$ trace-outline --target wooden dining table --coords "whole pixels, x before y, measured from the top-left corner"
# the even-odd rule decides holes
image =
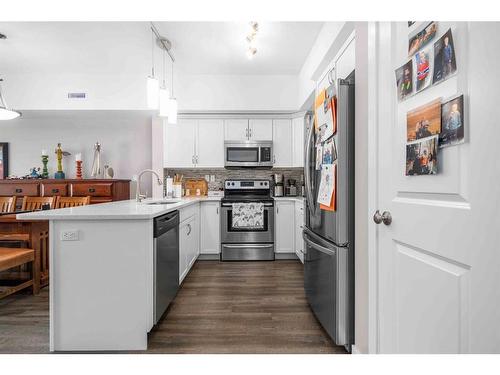
[[[9,239],[9,234],[12,234],[13,238],[21,236],[25,238],[28,247],[35,251],[35,259],[33,273],[34,278],[39,280],[40,288],[49,284],[49,221],[33,220],[18,220],[15,213],[10,214],[4,214],[0,215],[0,232],[5,240]],[[38,289],[33,291],[36,295],[39,291]]]

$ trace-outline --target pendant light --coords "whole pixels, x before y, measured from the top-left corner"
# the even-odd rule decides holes
[[[160,87],[159,92],[159,116],[162,117],[167,117],[169,114],[169,94],[168,89],[166,85],[165,78],[166,74],[165,65],[165,51],[163,51],[163,80],[162,87]]]
[[[171,124],[177,124],[178,104],[176,99],[174,96],[174,62],[172,62],[172,70],[171,83],[171,87],[172,95],[169,100],[168,113],[168,123]]]
[[[0,120],[11,120],[17,118],[21,116],[21,113],[17,111],[10,109],[7,104],[2,94],[1,85],[0,88]],[[0,78],[0,82],[4,81]]]
[[[150,109],[158,109],[159,101],[159,80],[155,77],[154,62],[154,37],[153,32],[151,32],[152,38],[152,50],[151,48],[152,56],[151,54],[152,60],[151,75],[147,77],[147,107]]]

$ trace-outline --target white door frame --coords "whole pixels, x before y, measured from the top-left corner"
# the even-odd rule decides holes
[[[367,63],[368,77],[368,121],[367,125],[368,137],[368,222],[367,249],[368,259],[368,351],[370,354],[379,353],[379,331],[378,306],[378,226],[374,225],[371,216],[378,207],[378,129],[379,106],[378,87],[379,80],[378,47],[378,43],[380,28],[380,22],[368,22],[368,35],[367,39],[368,59]]]

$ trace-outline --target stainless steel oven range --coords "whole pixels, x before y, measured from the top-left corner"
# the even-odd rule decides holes
[[[274,201],[270,194],[271,190],[269,181],[265,180],[226,180],[224,184],[224,196],[221,201],[221,261],[247,260],[274,260]],[[234,216],[233,212],[237,207],[248,206],[251,208],[260,207],[260,202],[262,205],[262,212],[257,210],[260,219],[257,221],[257,225],[238,225],[233,221]],[[258,203],[252,207],[251,203]]]

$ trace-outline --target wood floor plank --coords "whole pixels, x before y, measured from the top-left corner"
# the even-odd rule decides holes
[[[314,316],[307,303],[303,287],[303,267],[298,261],[283,260],[272,262],[239,262],[197,261],[184,282],[168,312],[150,334],[147,353],[197,354],[205,353],[347,353],[343,347],[335,346]],[[15,294],[0,300],[0,353],[47,353],[49,349],[49,335],[48,288],[43,288],[39,295]]]

